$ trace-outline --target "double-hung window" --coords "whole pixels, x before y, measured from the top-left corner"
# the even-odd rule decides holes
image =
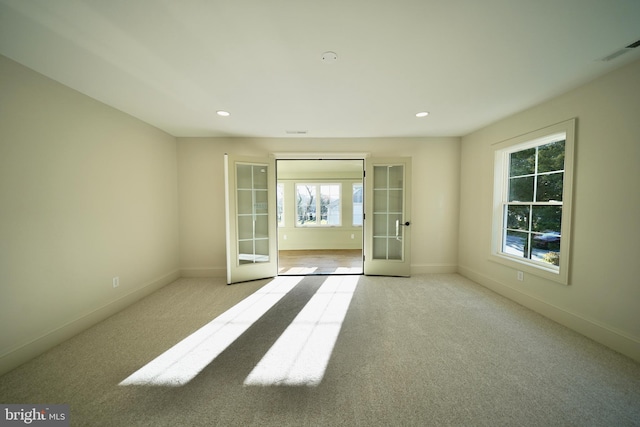
[[[571,197],[575,120],[566,122],[497,144],[495,150],[494,201],[492,255],[495,260],[530,273],[542,276],[568,285],[569,240],[571,211]]]
[[[297,213],[296,226],[300,227],[317,226],[341,226],[341,185],[338,183],[298,183],[296,186],[296,209]]]

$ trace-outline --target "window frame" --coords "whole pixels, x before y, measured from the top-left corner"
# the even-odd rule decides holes
[[[342,209],[343,201],[343,197],[342,184],[339,182],[329,182],[307,181],[294,183],[295,210],[296,213],[295,218],[295,228],[315,228],[338,227],[342,227],[343,217]],[[340,206],[338,210],[338,224],[321,224],[321,186],[338,186],[338,198]],[[315,187],[316,195],[315,206],[316,204],[316,218],[314,223],[306,223],[300,224],[298,214],[299,210],[297,194],[298,194],[298,186],[311,186]]]
[[[571,119],[566,121],[529,133],[494,144],[494,178],[491,253],[490,259],[501,264],[565,285],[569,285],[569,280],[572,207],[574,154],[576,119]],[[506,204],[515,204],[509,202],[509,154],[547,144],[563,138],[565,142],[564,167],[562,202],[555,201],[549,205],[562,205],[562,211],[560,232],[562,236],[560,240],[560,257],[558,266],[505,253],[502,249],[506,231],[505,223],[506,219],[505,208]],[[533,205],[542,203],[534,200]]]

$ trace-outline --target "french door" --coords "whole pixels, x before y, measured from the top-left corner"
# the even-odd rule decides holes
[[[277,276],[277,237],[275,165],[274,159],[241,157],[225,154],[225,185],[227,273],[227,284]]]
[[[365,250],[364,271],[365,275],[410,276],[410,265],[411,261],[410,252],[410,221],[411,190],[410,186],[411,168],[411,158],[367,158],[365,172],[365,197],[364,246]]]
[[[254,158],[225,155],[225,177],[227,280],[228,284],[271,277],[278,275],[275,160],[271,158]],[[367,157],[365,161],[364,238],[364,275],[410,276],[410,201],[411,158],[373,158]]]

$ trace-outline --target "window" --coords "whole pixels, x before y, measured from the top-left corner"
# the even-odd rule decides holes
[[[296,226],[341,226],[341,185],[333,183],[322,184],[316,183],[310,183],[308,184],[296,184],[296,209],[297,215]]]
[[[277,219],[278,227],[282,227],[285,225],[284,220],[284,183],[277,183],[276,191],[277,193]]]
[[[495,153],[495,163],[493,241],[492,253],[497,261],[566,284],[568,283],[568,260],[571,204],[572,168],[575,121],[571,120],[539,131],[498,144]]]
[[[363,226],[363,183],[353,183],[352,188],[352,202],[353,206],[352,225],[355,226]]]

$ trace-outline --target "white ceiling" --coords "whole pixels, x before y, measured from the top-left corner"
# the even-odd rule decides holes
[[[177,136],[301,137],[296,132],[305,131],[307,137],[461,136],[559,94],[640,57],[640,48],[630,50],[610,62],[601,59],[640,39],[640,0],[629,0],[226,0],[0,0],[0,53],[66,85]],[[337,62],[324,63],[321,55],[328,50],[337,53]],[[217,109],[231,112],[225,119],[216,115]],[[427,118],[415,118],[415,112],[430,111]]]

